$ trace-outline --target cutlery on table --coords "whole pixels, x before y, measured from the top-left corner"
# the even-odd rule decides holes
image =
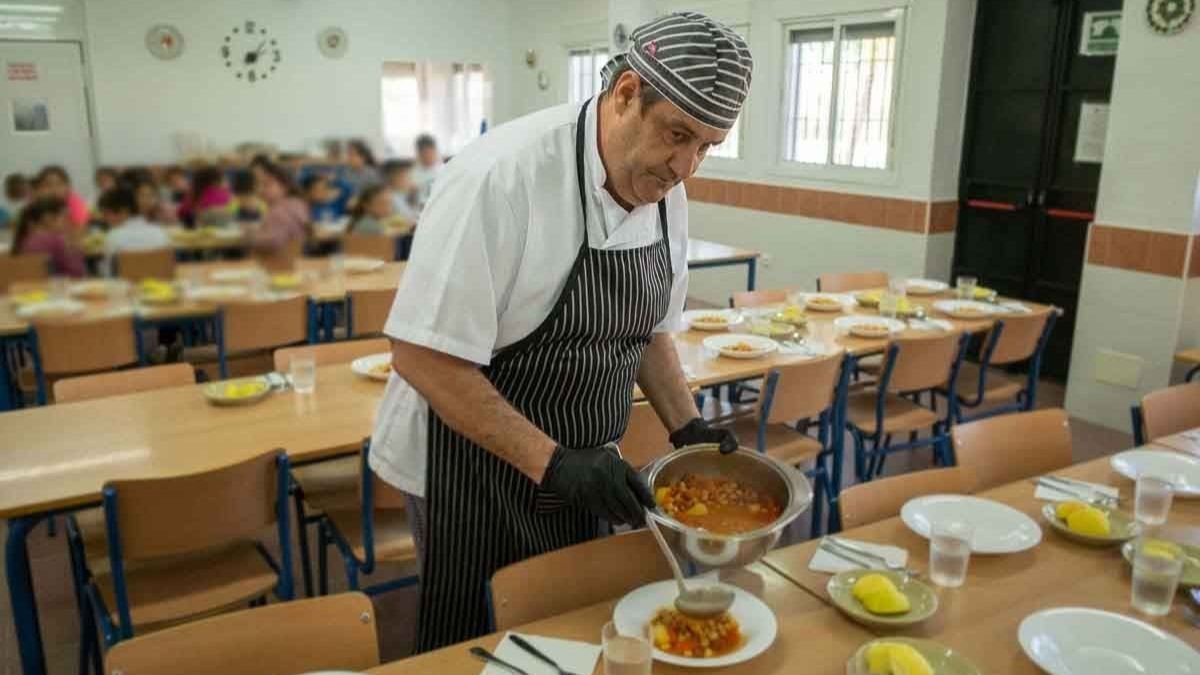
[[[921,575],[918,571],[899,564],[893,563],[883,556],[846,544],[839,540],[827,536],[822,539],[819,547],[829,553],[855,565],[869,569],[877,569],[881,566],[887,570],[899,572],[908,577],[916,577]]]
[[[1070,495],[1076,498],[1094,504],[1115,507],[1119,502],[1119,498],[1102,493],[1097,490],[1091,485],[1072,480],[1050,475],[1045,475],[1036,479],[1035,483],[1041,486],[1060,493]]]
[[[513,633],[508,636],[517,646],[531,655],[555,669],[559,675],[575,675],[560,667],[557,663],[539,650],[518,634]]]
[[[484,662],[493,664],[515,675],[528,675],[527,672],[507,662],[500,659],[490,652],[477,646],[470,648],[469,653],[474,657]]]

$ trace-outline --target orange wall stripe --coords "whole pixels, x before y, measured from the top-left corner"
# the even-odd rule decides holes
[[[1089,264],[1178,278],[1184,277],[1188,246],[1196,246],[1188,235],[1157,231],[1133,229],[1093,223],[1087,258]],[[1191,272],[1194,276],[1198,270],[1194,259]]]

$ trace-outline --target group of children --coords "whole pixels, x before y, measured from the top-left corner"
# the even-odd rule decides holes
[[[310,222],[327,223],[348,216],[348,231],[367,234],[384,234],[398,219],[414,227],[441,163],[433,139],[426,135],[417,141],[417,161],[393,160],[378,166],[368,145],[361,141],[350,142],[342,171],[309,170],[298,187],[290,170],[263,155],[255,156],[247,168],[228,172],[211,165],[195,166],[190,172],[174,165],[163,169],[131,168],[120,171],[105,166],[95,172],[95,186],[99,196],[94,209],[72,188],[68,172],[59,165],[47,166],[31,179],[19,174],[9,174],[4,181],[5,202],[0,207],[0,227],[11,228],[11,254],[46,254],[53,274],[78,278],[88,273],[82,244],[90,226],[107,231],[101,268],[107,274],[112,272],[111,260],[118,252],[166,247],[171,244],[163,225],[193,227],[245,225],[247,240],[256,253],[271,254],[307,237]]]

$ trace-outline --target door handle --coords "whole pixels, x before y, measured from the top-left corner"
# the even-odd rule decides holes
[[[969,207],[987,210],[1014,212],[1020,210],[1020,206],[1016,204],[986,200],[976,199],[970,199],[966,202]]]
[[[1094,220],[1095,216],[1095,212],[1055,208],[1046,209],[1046,214],[1051,217],[1066,219],[1086,221],[1090,222]]]

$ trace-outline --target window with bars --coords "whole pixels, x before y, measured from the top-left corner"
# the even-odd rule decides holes
[[[798,27],[790,30],[787,44],[783,158],[788,161],[804,164],[876,169],[888,169],[891,152],[897,57],[897,21],[888,20],[865,22],[838,21],[831,25]]]
[[[571,49],[568,53],[568,85],[569,101],[574,104],[580,104],[600,91],[602,83],[601,72],[603,66],[609,61],[609,54],[607,46]]]
[[[483,133],[491,109],[492,89],[490,75],[484,66],[470,63],[402,62],[384,62],[381,82],[382,128],[389,155],[412,156],[415,138],[422,133],[432,133],[444,154],[454,154]]]

